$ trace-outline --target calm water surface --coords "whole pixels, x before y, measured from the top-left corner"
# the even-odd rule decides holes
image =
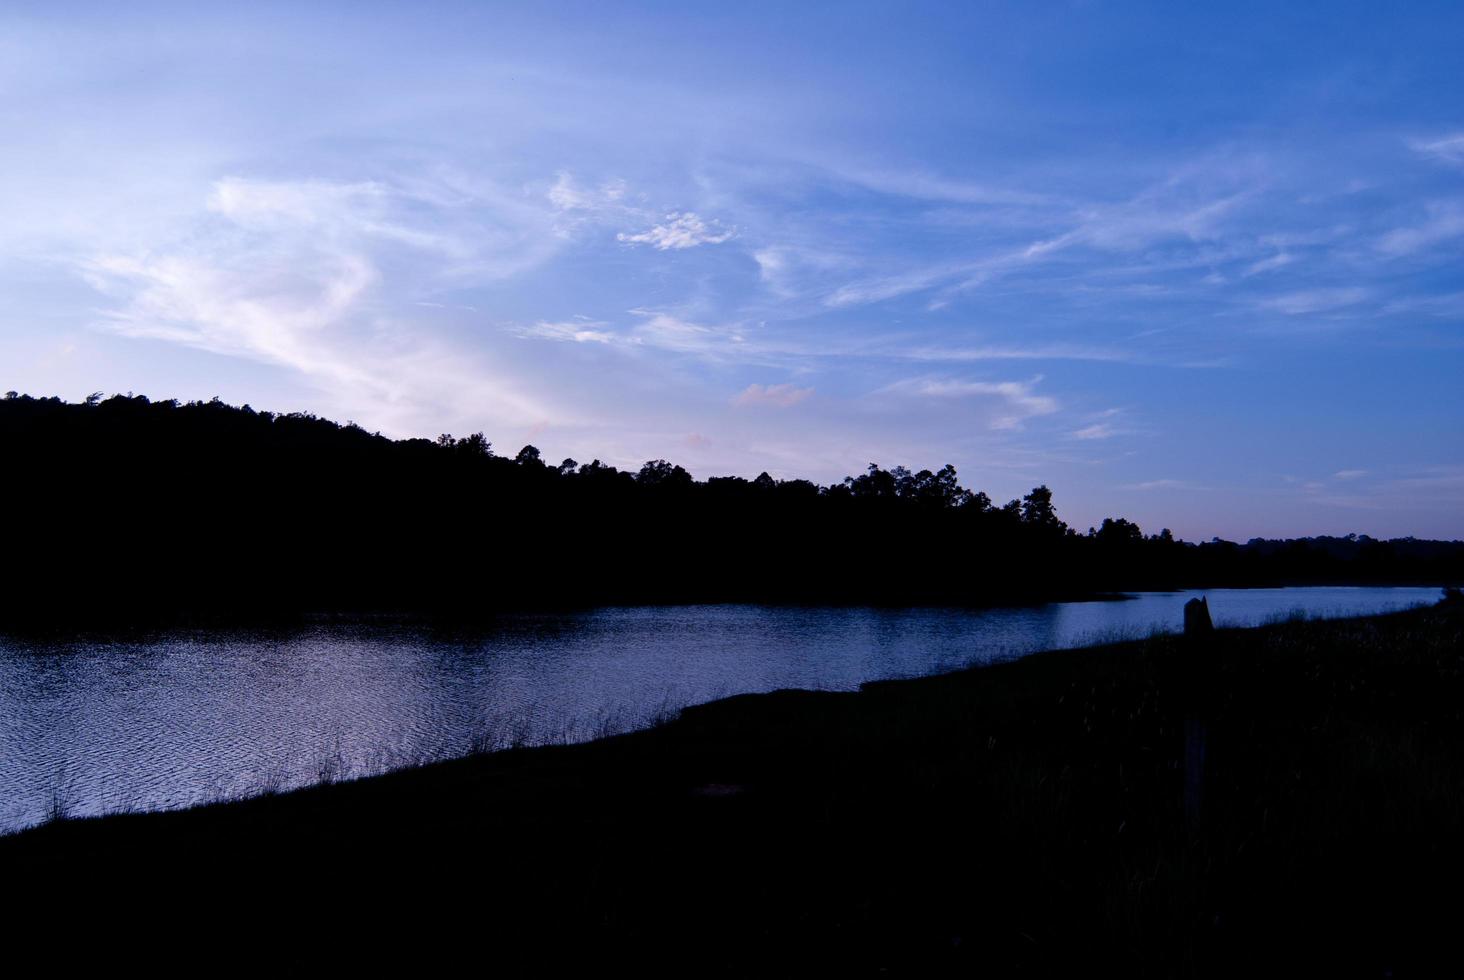
[[[581,739],[643,723],[660,711],[738,693],[790,687],[849,690],[866,681],[932,673],[1037,651],[1180,628],[1184,600],[1205,593],[1218,625],[1254,625],[1285,615],[1334,616],[1394,610],[1435,601],[1437,588],[1309,588],[1141,594],[1129,601],[1065,603],[1002,610],[801,608],[731,605],[606,608],[571,614],[514,615],[472,632],[445,632],[424,627],[327,625],[284,632],[176,632],[124,640],[89,638],[42,642],[0,637],[0,833],[36,823],[56,806],[73,815],[179,806],[462,753],[475,746]]]

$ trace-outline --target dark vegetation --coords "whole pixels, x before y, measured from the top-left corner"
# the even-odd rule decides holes
[[[714,478],[698,483],[682,468],[658,459],[631,474],[597,462],[548,464],[533,447],[498,456],[484,435],[396,441],[306,414],[279,415],[215,402],[183,404],[121,395],[74,404],[11,394],[0,400],[0,443],[6,535],[0,578],[0,622],[105,622],[173,615],[271,617],[310,611],[391,611],[473,615],[510,606],[663,601],[731,601],[991,604],[1147,588],[1325,583],[1437,583],[1464,579],[1464,542],[1378,541],[1364,537],[1188,544],[1117,518],[1081,534],[1062,523],[1046,486],[1002,505],[959,485],[955,470],[870,469],[831,487],[800,480]]]
[[[1464,608],[1457,597],[1432,608],[1367,619],[1300,622],[1217,632],[1203,642],[1172,636],[1051,654],[945,676],[870,685],[856,695],[785,691],[706,704],[659,728],[585,745],[508,751],[345,784],[182,812],[61,821],[0,841],[13,957],[36,945],[71,965],[89,949],[105,961],[212,962],[226,948],[250,963],[480,968],[552,976],[583,960],[641,975],[817,975],[1434,976],[1457,975],[1464,955],[1455,940],[1464,867]],[[1208,735],[1198,811],[1184,811],[1185,730],[1200,723]],[[61,952],[40,927],[58,925],[86,941]]]

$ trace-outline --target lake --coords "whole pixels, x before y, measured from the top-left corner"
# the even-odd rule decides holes
[[[176,631],[143,637],[50,639],[0,637],[0,833],[28,826],[59,810],[74,816],[182,806],[462,754],[474,748],[579,740],[643,725],[675,708],[733,694],[793,687],[852,691],[865,681],[929,674],[1029,653],[1180,629],[1184,601],[1206,594],[1217,625],[1254,625],[1290,615],[1328,617],[1389,611],[1435,602],[1438,588],[1343,588],[1327,587],[1139,594],[1126,601],[1053,603],[1029,608],[979,610],[775,607],[744,605],[603,608],[571,613],[506,615],[487,627],[460,632],[419,625],[320,625],[281,631]]]

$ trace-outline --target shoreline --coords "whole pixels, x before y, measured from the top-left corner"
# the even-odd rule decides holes
[[[19,895],[36,898],[119,883],[146,896],[149,913],[193,917],[176,884],[200,870],[225,894],[208,906],[222,937],[258,922],[247,881],[266,888],[273,902],[337,922],[386,908],[416,929],[449,925],[444,950],[471,940],[526,953],[556,934],[563,952],[674,950],[731,973],[754,972],[771,962],[862,972],[947,970],[983,964],[1007,972],[1052,972],[1094,962],[1143,974],[1234,971],[1275,946],[1302,957],[1326,934],[1338,966],[1399,967],[1446,952],[1448,900],[1426,909],[1422,900],[1464,868],[1464,646],[1464,616],[1456,602],[1379,616],[1223,629],[1202,649],[1175,635],[1039,654],[948,674],[866,684],[857,692],[780,691],[707,702],[658,727],[577,745],[518,749],[204,808],[64,821],[0,837],[0,864]],[[1182,801],[1185,724],[1197,718],[1209,731],[1202,814],[1187,818]],[[464,878],[496,884],[462,907],[447,900]]]
[[[927,602],[795,600],[745,598],[642,601],[608,601],[487,608],[477,613],[469,614],[400,609],[369,610],[323,609],[284,614],[177,614],[143,615],[133,619],[73,619],[64,627],[48,621],[0,620],[0,637],[78,637],[160,633],[191,630],[287,630],[329,625],[380,625],[459,629],[488,628],[500,619],[525,616],[589,614],[600,610],[740,606],[776,609],[804,609],[945,610],[975,613],[1015,609],[1030,609],[1054,604],[1128,602],[1146,595],[1178,595],[1204,592],[1330,589],[1391,590],[1418,589],[1441,590],[1450,586],[1428,581],[1417,583],[1325,583],[1186,586],[1061,594],[1024,598],[998,599],[988,602],[958,602],[931,600]]]

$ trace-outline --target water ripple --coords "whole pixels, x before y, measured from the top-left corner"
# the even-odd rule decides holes
[[[572,614],[507,616],[488,629],[448,633],[421,627],[320,626],[289,632],[179,632],[141,640],[91,639],[39,642],[0,638],[0,832],[15,830],[60,812],[78,815],[180,806],[376,771],[489,746],[583,739],[641,724],[662,709],[738,693],[792,687],[849,690],[868,680],[925,674],[1038,650],[1178,627],[1184,594],[1147,594],[1127,602],[1063,603],[1017,610],[794,608],[732,605],[610,608]],[[1435,600],[1434,589],[1330,589],[1210,591],[1211,608],[1220,624],[1253,625],[1300,608],[1312,615],[1339,615],[1401,608]]]

